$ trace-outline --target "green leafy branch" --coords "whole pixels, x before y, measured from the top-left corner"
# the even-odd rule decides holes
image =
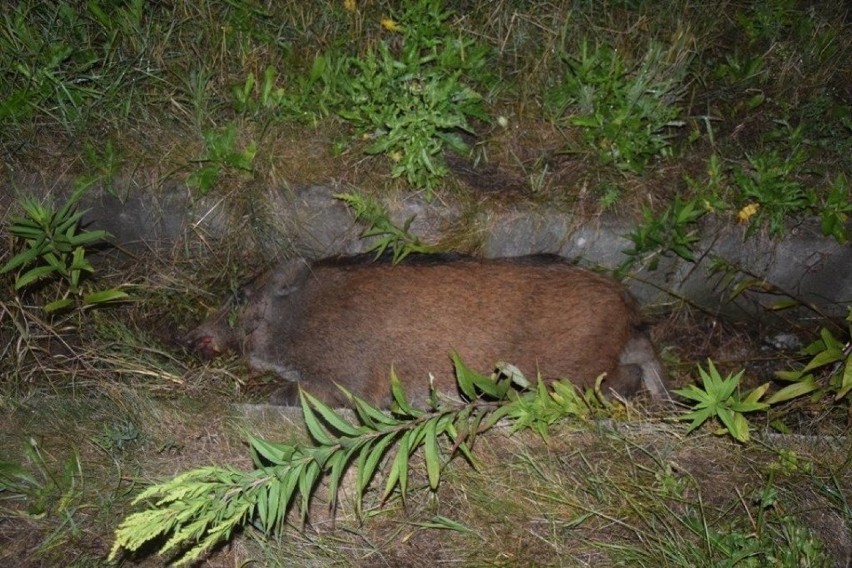
[[[554,383],[553,391],[541,385],[534,389],[525,388],[529,383],[517,371],[486,377],[468,369],[457,355],[453,355],[458,387],[466,401],[454,402],[441,398],[433,389],[428,410],[416,408],[409,402],[396,375],[391,373],[392,406],[390,414],[347,392],[358,420],[354,424],[308,393],[301,392],[301,403],[306,425],[314,444],[271,443],[251,436],[249,441],[256,470],[245,472],[225,467],[206,467],[190,471],[148,488],[135,498],[134,504],[149,502],[149,509],[129,515],[119,526],[109,559],[114,561],[122,550],[137,551],[148,542],[170,535],[158,553],[179,555],[176,565],[187,565],[215,545],[230,538],[235,528],[251,524],[265,533],[282,533],[288,514],[296,508],[304,524],[320,478],[327,477],[331,511],[335,509],[340,485],[348,468],[355,467],[355,506],[360,514],[366,490],[380,467],[388,467],[381,497],[382,503],[397,492],[403,500],[410,489],[409,478],[412,456],[422,449],[430,490],[437,490],[445,465],[459,453],[476,468],[472,450],[475,438],[505,417],[519,430],[529,426],[544,434],[548,425],[566,416],[588,417],[591,408],[569,383]]]
[[[643,207],[643,222],[625,237],[634,243],[632,248],[623,252],[629,258],[619,266],[618,273],[625,274],[638,260],[648,264],[649,270],[656,270],[660,258],[672,254],[690,262],[694,262],[693,247],[700,239],[698,232],[698,222],[707,211],[698,206],[698,199],[683,201],[676,195],[674,202],[657,218],[649,208]]]
[[[738,263],[733,263],[720,256],[711,255],[710,260],[709,273],[719,275],[718,287],[729,290],[727,300],[732,301],[742,295],[753,293],[764,309],[778,311],[796,307],[808,309],[827,322],[834,323],[831,316],[814,303],[810,302],[790,291],[782,288]],[[772,296],[778,299],[768,303],[763,299],[767,296]]]
[[[415,217],[409,217],[401,228],[392,222],[386,209],[376,199],[353,193],[340,193],[333,196],[348,205],[353,211],[357,220],[363,220],[369,227],[361,234],[362,238],[376,237],[377,241],[371,246],[370,251],[376,251],[377,257],[381,256],[389,247],[393,254],[393,262],[398,263],[411,253],[432,253],[437,252],[435,248],[420,241],[418,237],[410,233],[409,228]]]
[[[79,223],[86,211],[77,211],[76,206],[83,192],[78,189],[58,211],[32,198],[23,198],[19,203],[25,215],[13,217],[9,232],[25,244],[24,250],[11,258],[0,270],[0,274],[20,270],[15,279],[15,291],[30,288],[47,279],[61,280],[65,285],[61,297],[44,305],[43,309],[50,313],[69,309],[78,302],[85,308],[128,298],[126,293],[115,288],[86,293],[83,282],[95,270],[86,257],[89,246],[108,237],[104,230],[89,231],[80,229]]]

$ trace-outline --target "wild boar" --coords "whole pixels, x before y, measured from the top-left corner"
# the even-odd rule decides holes
[[[186,344],[207,359],[229,351],[243,354],[252,370],[276,373],[283,382],[272,403],[298,405],[298,385],[332,406],[350,404],[336,384],[375,404],[386,406],[391,402],[389,376],[393,367],[411,401],[420,407],[427,405],[430,381],[443,393],[458,393],[450,353],[455,350],[471,369],[488,374],[499,360],[514,364],[528,379],[568,378],[579,386],[591,386],[601,373],[607,373],[603,386],[629,397],[644,386],[655,400],[668,397],[661,366],[649,339],[640,330],[634,301],[619,283],[554,256],[539,256],[485,260],[457,257],[424,257],[399,264],[365,262],[363,257],[338,258],[311,263],[299,259],[287,261],[243,289],[239,302],[226,306],[183,338]]]

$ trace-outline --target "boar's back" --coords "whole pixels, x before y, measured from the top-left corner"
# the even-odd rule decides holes
[[[591,385],[600,373],[616,373],[620,357],[637,321],[632,300],[619,283],[554,257],[539,256],[516,259],[480,260],[465,259],[366,264],[357,258],[287,266],[286,286],[266,291],[268,297],[262,325],[256,325],[245,344],[250,363],[257,368],[277,370],[284,378],[300,380],[306,389],[318,392],[323,399],[335,398],[334,382],[375,403],[388,402],[388,377],[392,366],[415,401],[426,400],[430,374],[440,391],[455,392],[455,379],[448,353],[455,350],[472,369],[488,372],[498,360],[514,364],[529,378],[569,378],[579,385]]]

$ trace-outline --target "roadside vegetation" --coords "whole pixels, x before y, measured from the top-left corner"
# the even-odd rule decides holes
[[[435,249],[390,220],[382,203],[414,194],[474,208],[488,201],[546,202],[591,217],[613,210],[638,219],[617,275],[655,266],[666,255],[693,262],[699,224],[709,217],[780,238],[807,218],[816,218],[825,238],[848,244],[852,206],[852,28],[845,2],[722,2],[713,8],[685,2],[358,1],[266,3],[238,0],[166,3],[22,0],[0,15],[0,149],[3,153],[0,274],[0,564],[88,566],[204,561],[212,565],[434,565],[442,561],[500,565],[833,566],[852,553],[851,317],[833,322],[816,313],[807,344],[768,353],[752,330],[683,308],[655,322],[654,332],[677,387],[682,407],[656,410],[561,384],[550,390],[532,387],[510,370],[490,378],[456,360],[463,403],[437,401],[428,413],[412,409],[399,389],[392,414],[358,402],[355,414],[337,412],[308,397],[294,415],[241,413],[235,403],[261,401],[272,386],[231,359],[202,366],[174,347],[174,337],[216,304],[244,280],[243,270],[268,261],[237,242],[212,244],[206,235],[191,235],[168,259],[137,256],[129,263],[95,261],[111,236],[81,225],[80,197],[97,187],[124,201],[134,192],[174,190],[255,208],[264,187],[336,181],[377,247],[398,259]],[[718,258],[713,265],[733,297],[769,285]],[[34,179],[54,190],[50,200],[20,193]],[[780,293],[775,311],[798,305],[797,298]]]

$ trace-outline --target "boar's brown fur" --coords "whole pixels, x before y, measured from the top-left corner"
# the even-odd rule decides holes
[[[335,383],[375,404],[390,403],[389,374],[393,366],[413,403],[423,406],[428,399],[430,376],[441,393],[457,393],[450,353],[455,350],[470,368],[488,373],[499,360],[512,363],[530,379],[540,375],[544,380],[567,377],[580,386],[590,386],[601,373],[608,373],[603,386],[629,396],[644,385],[655,399],[667,396],[658,360],[648,339],[637,330],[638,321],[633,301],[622,286],[608,278],[569,264],[559,257],[541,256],[494,260],[446,259],[407,262],[397,265],[361,262],[359,258],[330,260],[309,264],[301,260],[290,260],[246,288],[243,305],[227,307],[187,335],[186,342],[208,358],[224,351],[240,351],[254,370],[274,372],[286,381],[273,401],[282,404],[298,404],[297,384],[329,404],[349,404]],[[237,309],[237,325],[232,328],[225,323],[231,310]]]

